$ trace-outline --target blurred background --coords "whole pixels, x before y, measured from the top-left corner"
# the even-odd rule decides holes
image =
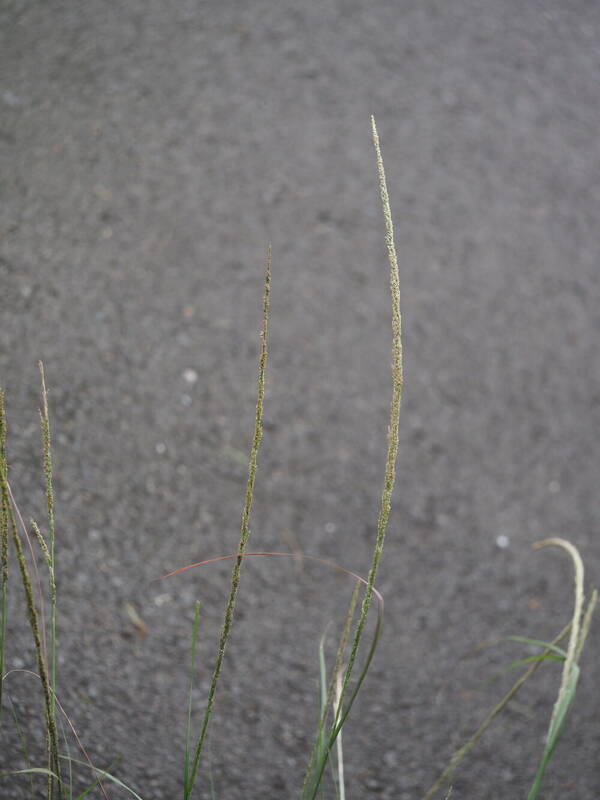
[[[202,602],[196,706],[203,703],[228,584],[229,565],[210,566],[161,582],[158,577],[182,564],[236,551],[254,414],[264,260],[268,241],[273,247],[272,309],[264,439],[260,455],[250,549],[300,552],[329,558],[364,575],[368,572],[383,478],[391,385],[388,269],[369,117],[377,119],[387,171],[401,272],[405,382],[395,503],[378,584],[386,599],[385,629],[370,675],[344,735],[348,797],[419,798],[514,678],[512,673],[489,683],[499,669],[529,652],[498,640],[512,633],[550,640],[571,617],[572,569],[565,553],[530,550],[537,539],[564,535],[581,549],[590,581],[600,582],[598,543],[600,255],[600,5],[593,1],[355,0],[50,2],[4,0],[0,6],[0,151],[2,179],[0,214],[0,384],[7,393],[12,486],[24,514],[41,516],[43,503],[37,411],[40,401],[37,361],[43,358],[49,388],[57,489],[60,696],[95,764],[112,768],[147,800],[180,796],[193,600]],[[317,712],[318,640],[330,619],[339,624],[352,584],[313,562],[257,559],[245,564],[236,625],[227,658],[206,760],[218,798],[297,797]],[[536,769],[561,671],[550,663],[488,733],[455,777],[453,798],[524,798]],[[546,781],[545,799],[595,800],[600,794],[597,664],[600,653],[596,623],[583,662],[579,694]],[[44,751],[34,678],[14,673],[5,682],[34,755]],[[34,667],[20,590],[14,583],[6,669]],[[21,743],[5,708],[0,733],[1,770],[22,766]],[[4,778],[0,794],[8,799],[28,797],[28,783]],[[197,797],[211,797],[206,770]]]

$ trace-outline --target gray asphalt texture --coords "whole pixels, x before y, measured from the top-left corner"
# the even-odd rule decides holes
[[[401,269],[405,380],[397,486],[378,585],[386,600],[384,633],[370,674],[344,735],[348,798],[418,799],[515,676],[493,677],[528,648],[498,641],[510,633],[551,639],[571,617],[573,567],[560,550],[531,551],[534,540],[562,535],[581,548],[590,582],[600,583],[598,536],[600,393],[598,338],[600,330],[600,5],[592,0],[320,1],[41,2],[4,0],[0,7],[1,299],[0,385],[7,391],[12,484],[24,515],[42,516],[43,500],[39,453],[37,360],[44,359],[50,392],[57,494],[59,602],[59,695],[92,759],[131,783],[146,800],[180,797],[193,600],[203,603],[195,707],[202,707],[227,588],[230,564],[213,565],[161,582],[158,576],[187,563],[236,551],[253,421],[264,259],[269,239],[273,247],[272,309],[264,442],[260,455],[250,550],[299,551],[333,560],[364,575],[368,571],[383,477],[391,383],[388,269],[369,119],[375,113],[385,158]],[[217,798],[297,798],[316,716],[319,638],[330,620],[329,653],[352,587],[349,579],[316,563],[258,558],[245,563],[237,618],[197,797],[210,798],[209,768]],[[453,800],[525,798],[542,749],[561,668],[550,663],[487,734],[455,777]],[[545,784],[543,800],[600,798],[599,637],[596,623],[583,659],[580,691]],[[6,682],[35,757],[41,760],[40,703],[35,679],[14,673]],[[8,668],[34,668],[20,589],[12,588]],[[5,709],[0,736],[1,770],[23,765],[19,739]],[[14,778],[0,784],[2,798],[29,798],[28,782]]]

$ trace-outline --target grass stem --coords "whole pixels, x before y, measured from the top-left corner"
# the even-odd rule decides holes
[[[196,745],[194,757],[188,784],[184,789],[185,800],[191,796],[195,783],[202,750],[207,733],[223,661],[231,629],[239,586],[242,561],[250,535],[249,521],[252,505],[257,466],[257,458],[262,436],[262,426],[266,368],[268,355],[268,331],[272,256],[271,245],[268,245],[265,274],[263,302],[263,321],[261,333],[261,346],[259,360],[254,434],[250,452],[247,484],[241,522],[241,530],[237,557],[232,571],[230,590],[219,641],[217,657],[213,672],[200,734]]]
[[[380,510],[378,518],[376,538],[362,606],[354,635],[349,658],[344,675],[336,717],[330,731],[328,750],[332,747],[346,718],[348,709],[343,706],[372,601],[376,578],[382,554],[391,506],[391,501],[395,480],[395,467],[397,458],[399,439],[399,423],[403,384],[403,368],[400,303],[400,287],[398,263],[394,240],[393,223],[383,161],[375,119],[371,116],[372,138],[375,150],[380,192],[385,226],[385,235],[390,271],[390,287],[392,306],[392,395],[388,433],[388,447]],[[308,796],[313,799],[316,795],[325,766],[325,762],[320,765]]]

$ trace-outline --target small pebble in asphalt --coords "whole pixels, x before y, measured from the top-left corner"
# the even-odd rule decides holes
[[[198,379],[198,375],[196,371],[190,368],[183,371],[183,377],[187,384],[193,385]]]

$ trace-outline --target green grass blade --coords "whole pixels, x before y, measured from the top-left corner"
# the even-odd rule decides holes
[[[340,730],[336,740],[337,770],[336,793],[339,800],[345,800],[344,758],[343,752],[342,731]],[[334,702],[334,715],[336,716],[341,702],[342,674],[340,669],[336,676],[336,690]]]
[[[487,716],[479,727],[463,746],[454,752],[448,764],[442,771],[434,783],[421,800],[434,800],[443,787],[449,783],[458,767],[484,734],[496,718],[521,689],[528,679],[532,677],[543,662],[543,660],[537,660],[521,675],[502,699]],[[572,627],[569,623],[550,644],[555,647],[569,632]],[[549,648],[546,652],[550,652]]]
[[[74,763],[92,770],[99,778],[103,778],[113,783],[123,789],[129,794],[137,800],[142,800],[144,799],[130,787],[118,778],[107,771],[96,767],[91,767],[87,762],[72,758],[68,758],[62,755],[59,757],[63,760],[68,760]]]
[[[330,692],[328,687],[326,661],[325,656],[325,642],[327,633],[327,629],[320,638],[319,647],[319,678],[320,700],[320,712],[319,716],[320,722],[317,738],[318,748],[318,758],[328,758],[328,754],[326,750],[326,743],[325,724],[327,719],[327,715]],[[335,769],[331,759],[329,759],[332,779],[336,794],[337,799],[339,796],[337,788]],[[324,797],[322,789],[319,794],[320,799]]]
[[[0,778],[9,777],[19,775],[26,775],[41,774],[49,776],[58,781],[60,780],[58,776],[53,772],[46,768],[40,768],[31,767],[23,769],[0,773]]]
[[[319,675],[320,697],[320,707],[321,713],[326,709],[327,703],[327,674],[324,647],[326,635],[326,631],[320,638],[319,647]]]
[[[535,544],[533,548],[538,549],[548,546],[555,546],[564,549],[572,559],[574,570],[574,605],[569,642],[562,673],[561,682],[549,725],[545,747],[531,788],[528,795],[528,800],[537,800],[545,773],[564,727],[566,716],[573,702],[580,673],[578,663],[591,622],[591,618],[597,601],[597,593],[595,589],[587,609],[584,614],[584,565],[578,550],[568,541],[558,538],[552,538]]]
[[[562,694],[559,705],[555,707],[551,727],[548,733],[547,740],[541,760],[532,786],[528,795],[528,800],[534,800],[538,797],[547,767],[554,753],[563,730],[567,713],[574,700],[579,673],[578,665],[574,665],[569,677],[569,682]]]
[[[78,795],[75,800],[84,800],[85,797],[89,796],[92,791],[100,785],[101,781],[101,776],[97,776],[91,784]],[[114,762],[106,769],[109,771],[117,764]],[[66,757],[71,761],[70,755]],[[69,765],[70,771],[71,769],[71,765]]]
[[[315,765],[320,763],[326,754],[322,747],[324,740],[328,706],[333,702],[334,693],[336,688],[336,678],[342,670],[342,665],[356,610],[361,586],[364,581],[356,580],[346,616],[336,655],[334,668],[327,692],[327,697],[325,705],[322,704],[316,739],[311,752],[304,778],[302,790],[303,796],[306,792],[311,778],[315,772]],[[337,714],[337,707],[334,716]]]
[[[576,649],[575,658],[576,663],[578,663],[590,629],[592,619],[598,600],[598,591],[594,589],[583,618],[578,644]]]
[[[326,745],[325,738],[325,723],[327,711],[328,696],[327,675],[324,647],[326,635],[326,631],[320,638],[319,647],[319,678],[320,700],[320,712],[319,717],[322,722],[319,726],[317,737],[318,744],[317,749],[319,761],[325,754],[325,749]]]
[[[512,663],[504,667],[503,671],[508,671],[514,669],[532,662],[547,660],[560,662],[564,662],[565,658],[564,656],[559,656],[549,653],[547,655],[541,654],[527,657]]]
[[[562,648],[557,647],[551,643],[546,642],[542,640],[519,636],[509,636],[505,639],[518,643],[523,643],[542,648],[542,649],[551,651],[557,654],[563,660],[567,658],[567,652]]]
[[[343,682],[335,718],[331,727],[324,757],[317,763],[314,772],[305,783],[302,793],[302,798],[315,799],[328,758],[329,753],[333,746],[348,717],[370,667],[379,639],[383,622],[383,611],[384,607],[383,598],[377,589],[373,586],[373,593],[378,601],[377,608],[378,614],[374,633],[365,661],[349,698],[344,705],[342,700],[344,688]]]

